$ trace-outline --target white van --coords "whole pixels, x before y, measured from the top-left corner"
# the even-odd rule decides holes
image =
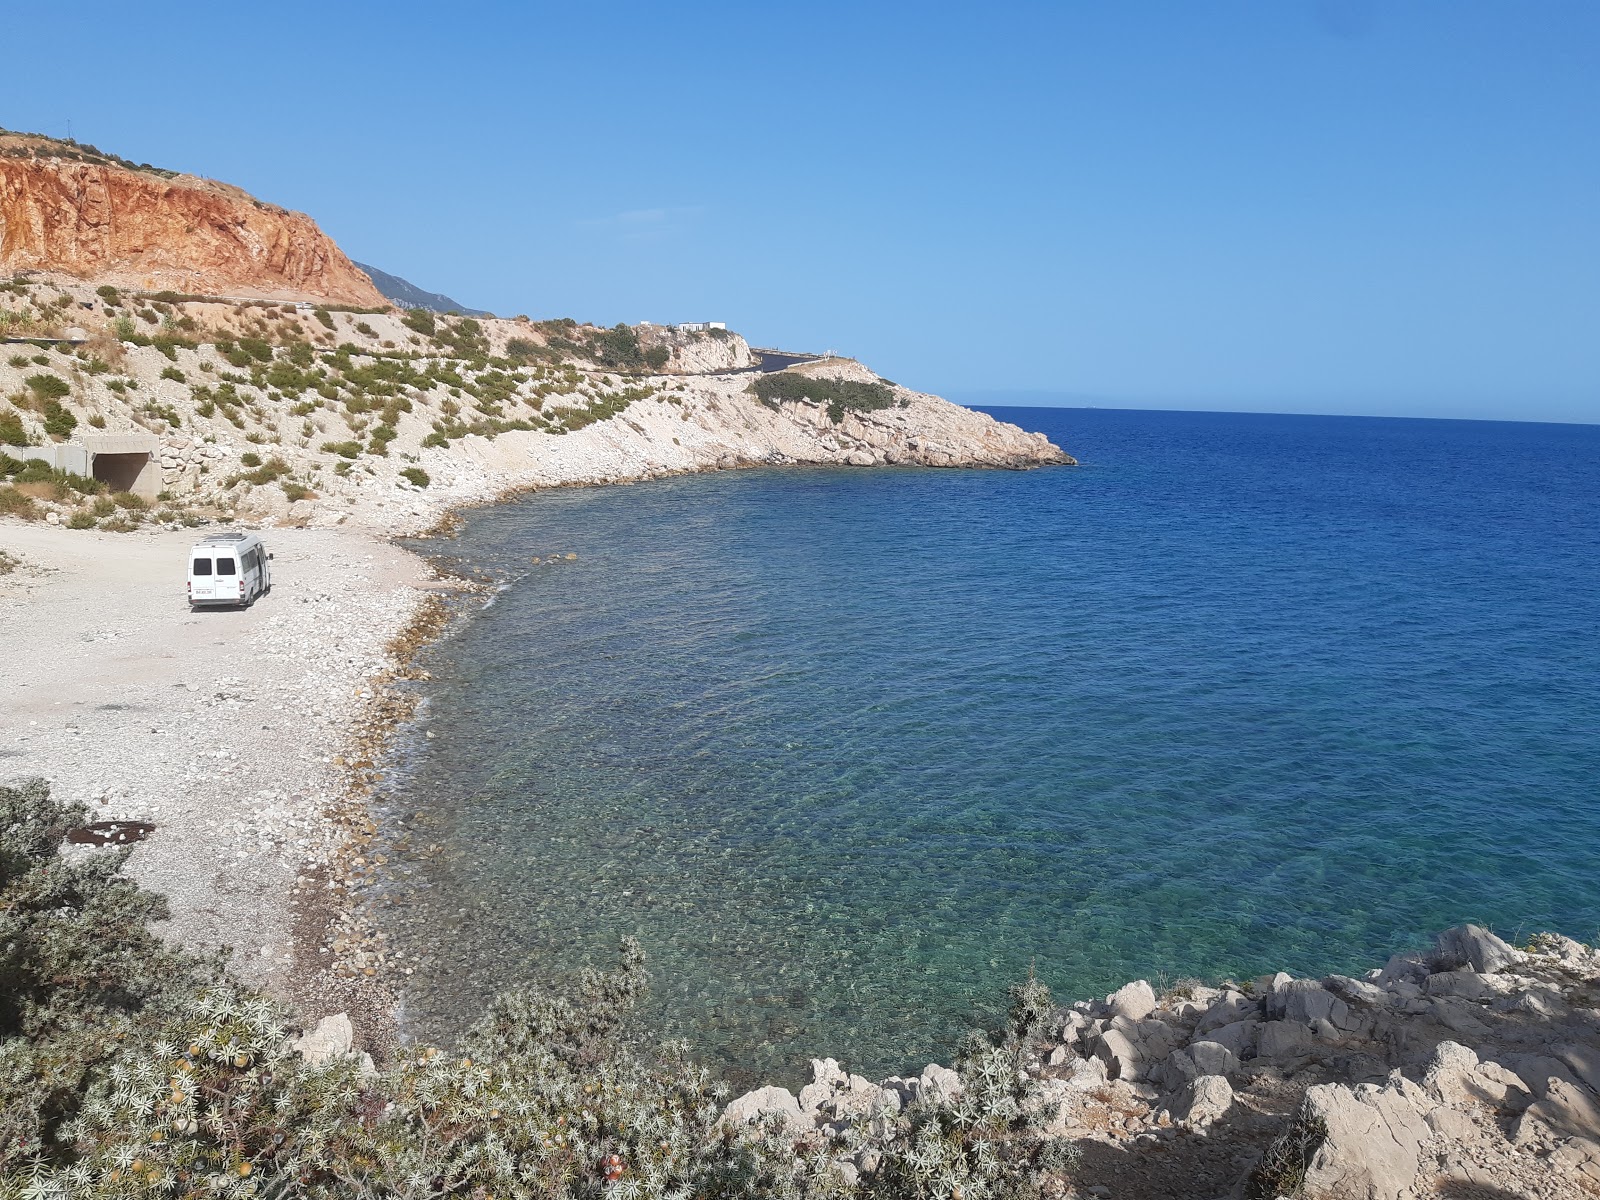
[[[271,589],[271,555],[257,534],[233,532],[209,536],[191,549],[188,567],[188,599],[192,610],[201,606],[227,604],[245,608]]]

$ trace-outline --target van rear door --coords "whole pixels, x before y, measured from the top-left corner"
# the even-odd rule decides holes
[[[190,589],[189,594],[191,601],[207,601],[215,598],[215,579],[213,571],[213,561],[210,556],[197,554],[191,558],[189,574]]]
[[[215,556],[214,598],[218,600],[242,600],[246,593],[244,589],[244,579],[240,569],[241,565],[230,550],[219,550]]]

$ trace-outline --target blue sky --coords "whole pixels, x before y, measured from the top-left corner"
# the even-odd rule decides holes
[[[528,4],[12,5],[4,23],[7,66],[0,78],[0,126],[75,136],[126,156],[234,181],[268,200],[312,213],[352,256],[495,312],[613,321],[723,319],[761,344],[854,353],[894,380],[966,399],[1600,421],[1600,6],[1590,1],[1391,0],[937,5]]]

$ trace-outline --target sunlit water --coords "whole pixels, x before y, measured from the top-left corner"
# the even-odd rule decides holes
[[[396,815],[411,836],[400,943],[428,956],[407,990],[407,1017],[418,1034],[448,1037],[502,987],[610,957],[620,934],[640,936],[655,974],[651,1014],[737,1078],[791,1078],[806,1055],[832,1053],[880,1074],[937,1059],[1031,967],[1063,997],[1102,993],[1128,979],[1362,968],[1466,918],[1511,934],[1548,927],[1592,937],[1600,920],[1600,427],[1072,410],[1005,410],[1079,455],[1084,465],[1020,473],[883,469],[746,471],[613,488],[558,490],[471,515],[464,535],[430,549],[512,581],[497,602],[432,654],[428,717]],[[576,552],[577,562],[530,567],[550,551]]]

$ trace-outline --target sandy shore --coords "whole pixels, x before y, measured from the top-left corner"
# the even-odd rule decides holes
[[[188,611],[185,593],[185,553],[207,530],[104,534],[0,521],[0,548],[22,564],[0,578],[0,781],[43,775],[59,799],[83,801],[98,819],[132,818],[153,822],[157,831],[135,847],[127,869],[145,886],[168,896],[173,911],[164,933],[199,951],[231,946],[237,975],[289,1001],[312,1019],[351,1000],[327,978],[332,955],[323,948],[339,856],[348,854],[348,828],[329,814],[348,809],[349,771],[343,765],[350,739],[383,702],[376,684],[393,666],[386,648],[414,617],[431,588],[432,570],[416,556],[360,531],[285,529],[265,533],[274,561],[274,588],[249,610]]]

